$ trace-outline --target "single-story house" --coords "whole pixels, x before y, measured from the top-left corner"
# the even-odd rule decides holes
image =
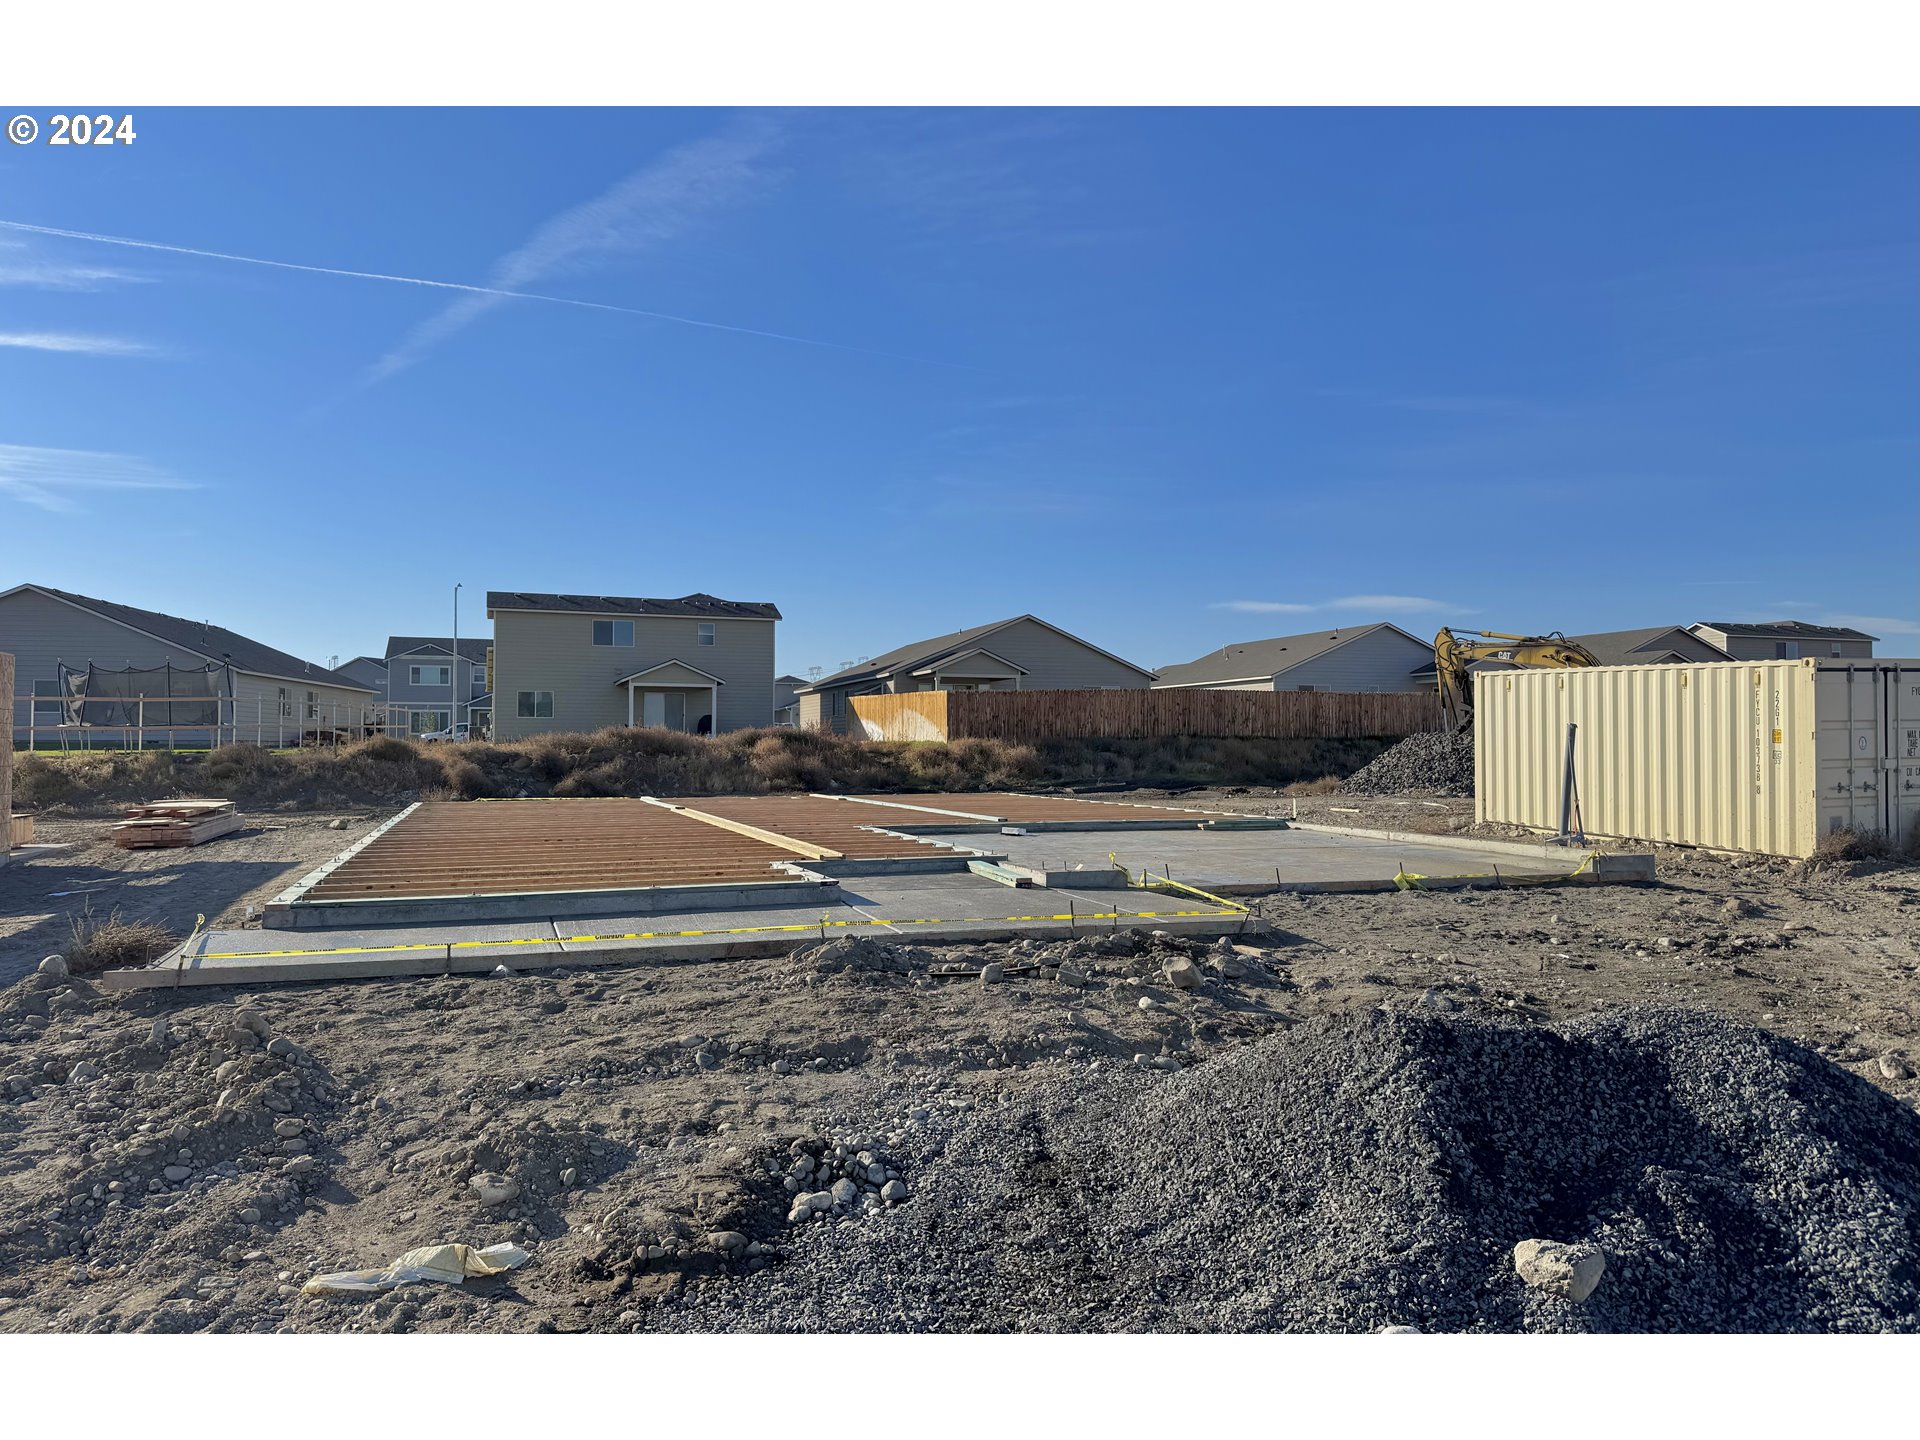
[[[1029,613],[908,644],[798,688],[799,726],[846,732],[847,700],[859,695],[924,691],[1148,688],[1153,674]]]
[[[1638,665],[1660,663],[1701,663],[1722,662],[1734,658],[1719,646],[1682,627],[1653,627],[1644,629],[1567,636],[1568,640],[1583,646],[1603,665]]]
[[[1162,667],[1153,688],[1198,688],[1265,691],[1410,692],[1434,688],[1433,646],[1388,621],[1373,624],[1231,644],[1191,662]]]
[[[1688,628],[1692,633],[1726,652],[1732,659],[1745,660],[1817,658],[1872,658],[1876,637],[1849,627],[1826,626],[1797,621],[1749,623],[1723,622],[1698,622]]]
[[[32,744],[57,745],[66,709],[59,684],[62,663],[71,670],[174,667],[204,671],[209,664],[228,667],[228,694],[219,700],[217,724],[204,729],[148,727],[147,742],[194,748],[235,738],[272,746],[296,744],[304,734],[362,729],[378,707],[379,693],[373,686],[219,626],[29,583],[0,592],[0,649],[16,656],[16,700],[12,722],[16,744]]]
[[[1602,666],[1726,662],[1734,657],[1683,627],[1667,626],[1620,631],[1565,636],[1566,641],[1583,646]],[[1469,668],[1470,672],[1518,669],[1511,661],[1488,659],[1474,662]],[[1425,681],[1438,684],[1434,667],[1430,662],[1421,673]]]
[[[771,603],[730,601],[699,593],[672,599],[489,591],[486,610],[493,625],[493,737],[503,741],[546,731],[588,731],[609,726],[646,725],[699,734],[771,725],[773,719],[775,627],[781,612]]]

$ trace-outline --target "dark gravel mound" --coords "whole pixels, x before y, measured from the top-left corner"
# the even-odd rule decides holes
[[[869,1223],[810,1227],[795,1235],[790,1263],[734,1287],[704,1287],[653,1320],[664,1328],[796,1330],[1267,1330],[1355,1332],[1406,1324],[1428,1331],[1920,1331],[1920,1117],[1870,1085],[1789,1041],[1703,1013],[1627,1010],[1558,1029],[1416,1012],[1369,1012],[1308,1023],[1214,1063],[1163,1078],[1076,1070],[1043,1093],[978,1114],[921,1156],[912,1201]],[[1597,1290],[1582,1303],[1525,1284],[1514,1271],[1512,1248],[1526,1238],[1600,1246],[1607,1267]]]
[[[1459,735],[1432,732],[1413,735],[1385,751],[1342,783],[1342,793],[1366,795],[1392,795],[1423,792],[1452,796],[1472,796],[1474,787],[1474,746],[1471,732]]]

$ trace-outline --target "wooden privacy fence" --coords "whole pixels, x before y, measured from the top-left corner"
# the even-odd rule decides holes
[[[918,740],[981,738],[1026,742],[1059,738],[1324,738],[1399,737],[1443,728],[1438,693],[1257,692],[1253,691],[1133,689],[933,692],[853,697],[848,733],[867,739]]]

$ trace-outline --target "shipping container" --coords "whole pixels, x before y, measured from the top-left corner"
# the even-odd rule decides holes
[[[1920,660],[1804,659],[1478,673],[1475,677],[1476,818],[1554,831],[1559,827],[1567,725],[1576,725],[1575,764],[1579,824],[1589,836],[1661,842],[1805,858],[1827,832],[1846,828],[1882,832],[1903,842],[1920,841]]]

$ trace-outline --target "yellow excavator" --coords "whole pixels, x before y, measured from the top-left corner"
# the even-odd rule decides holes
[[[1521,636],[1482,631],[1463,633],[1477,638],[1457,637],[1450,628],[1441,628],[1434,640],[1437,675],[1444,713],[1455,734],[1466,731],[1473,723],[1473,695],[1469,667],[1476,662],[1494,660],[1526,668],[1584,668],[1600,664],[1590,651],[1556,631],[1544,636]]]

